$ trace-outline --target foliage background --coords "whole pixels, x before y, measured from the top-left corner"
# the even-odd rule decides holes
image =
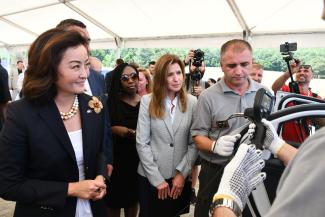
[[[169,48],[159,48],[155,49],[147,48],[128,48],[126,49],[121,49],[121,57],[127,62],[134,62],[138,63],[141,67],[147,67],[149,62],[152,60],[156,60],[162,55],[168,53],[172,53],[177,55],[184,59],[189,49]],[[293,57],[300,59],[303,64],[307,64],[312,65],[315,74],[321,75],[325,75],[325,48],[302,48],[295,52]],[[254,57],[256,61],[263,65],[265,70],[278,71],[282,71],[286,70],[286,64],[283,59],[278,49],[254,49]],[[102,60],[104,66],[109,67],[114,67],[116,55],[116,51],[112,49],[98,49],[96,50],[92,50],[92,55],[97,57]],[[220,65],[219,49],[203,48],[202,49],[205,53],[205,62],[207,67],[219,67]]]
[[[121,56],[126,62],[135,62],[143,67],[147,67],[149,62],[152,60],[156,60],[162,55],[168,53],[172,53],[177,55],[184,59],[189,49],[187,48],[182,49],[178,48],[158,48],[154,49],[150,48],[125,48],[120,50]],[[301,48],[294,53],[294,57],[300,59],[302,63],[312,65],[314,71],[314,75],[321,75],[321,77],[325,77],[325,48]],[[263,65],[265,70],[276,71],[282,71],[286,70],[286,65],[278,49],[267,49],[254,49],[254,57],[256,61]],[[116,49],[97,49],[92,51],[92,56],[96,56],[103,62],[103,66],[113,68],[115,64],[116,54]],[[2,63],[9,63],[13,66],[15,66],[17,60],[22,60],[27,63],[27,51],[9,54],[0,48],[0,58],[2,59]],[[205,53],[205,63],[207,67],[219,67],[220,65],[219,49],[201,48]]]

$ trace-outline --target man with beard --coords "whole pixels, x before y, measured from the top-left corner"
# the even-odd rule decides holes
[[[294,63],[291,64],[292,72],[295,76],[296,82],[298,83],[299,89],[300,94],[303,95],[317,98],[322,99],[319,95],[311,91],[310,82],[313,76],[313,71],[311,65],[301,65]],[[310,121],[306,120],[303,121],[299,120],[294,120],[296,121],[291,121],[284,124],[282,134],[282,138],[286,141],[298,143],[302,143],[309,135],[309,129]],[[290,92],[290,89],[288,85],[285,85],[285,82],[289,79],[290,75],[288,71],[284,73],[273,83],[272,88],[275,94],[279,90],[286,92]],[[294,106],[294,103],[289,103],[288,106]]]

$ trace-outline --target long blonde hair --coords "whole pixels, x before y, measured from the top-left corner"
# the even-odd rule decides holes
[[[152,97],[149,106],[149,113],[152,118],[158,118],[162,119],[165,114],[165,109],[164,100],[167,95],[167,91],[166,87],[167,85],[167,81],[168,69],[170,65],[176,63],[180,66],[184,80],[181,88],[179,92],[180,110],[184,113],[187,108],[187,94],[185,84],[185,67],[183,61],[181,61],[179,57],[175,55],[169,54],[165,54],[158,59],[155,65],[155,70],[153,86]]]

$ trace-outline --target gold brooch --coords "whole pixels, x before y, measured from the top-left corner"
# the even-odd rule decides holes
[[[103,107],[103,106],[102,102],[96,97],[94,95],[90,101],[89,100],[88,106],[94,110],[97,114],[100,113]]]

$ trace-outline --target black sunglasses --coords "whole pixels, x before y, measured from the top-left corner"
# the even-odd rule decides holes
[[[133,72],[128,75],[125,74],[121,75],[121,81],[128,81],[130,79],[134,80],[138,79],[138,74],[135,72]]]
[[[312,68],[311,67],[311,65],[301,65],[300,64],[299,69],[303,69],[301,68],[306,69]]]

